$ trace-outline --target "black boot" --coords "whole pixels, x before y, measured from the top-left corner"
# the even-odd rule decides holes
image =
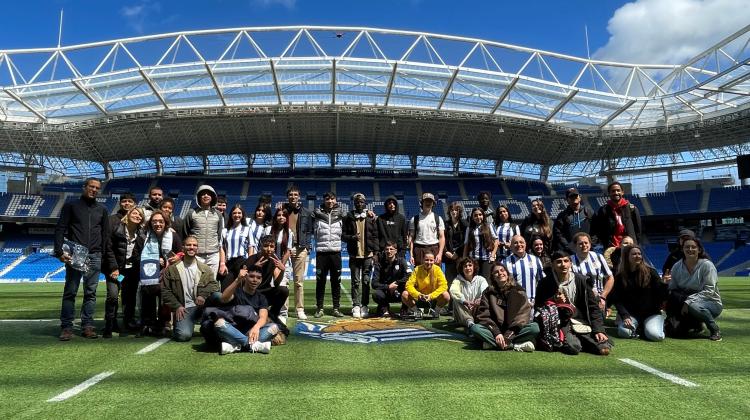
[[[112,331],[115,332],[120,333],[121,331],[117,319],[113,319],[112,322]]]
[[[106,319],[105,322],[105,327],[103,331],[102,338],[112,338],[113,324],[113,320],[111,319]]]

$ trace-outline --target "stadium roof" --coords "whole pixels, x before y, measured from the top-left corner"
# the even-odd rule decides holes
[[[332,156],[343,153],[439,156],[525,162],[546,166],[690,152],[715,159],[736,155],[750,138],[750,24],[682,65],[636,64],[600,61],[478,39],[426,33],[371,28],[314,26],[243,28],[182,32],[58,47],[0,51],[0,152],[101,162],[180,155],[326,154]]]

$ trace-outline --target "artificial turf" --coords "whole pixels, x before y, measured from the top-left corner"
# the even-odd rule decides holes
[[[750,387],[750,358],[746,353],[750,341],[747,326],[750,319],[750,278],[721,278],[719,285],[726,308],[718,320],[725,339],[717,344],[706,339],[666,340],[661,343],[618,339],[610,357],[537,352],[531,353],[480,351],[474,343],[432,339],[383,344],[356,344],[317,340],[293,334],[286,345],[273,348],[270,355],[240,353],[222,356],[206,351],[198,335],[189,343],[168,342],[149,353],[137,356],[136,352],[157,339],[151,338],[117,337],[109,339],[86,340],[78,336],[66,344],[57,341],[58,321],[0,321],[0,417],[5,418],[278,418],[458,418],[621,418],[642,417],[673,418],[746,418],[750,411],[747,391]],[[62,284],[0,284],[0,319],[57,319]],[[694,389],[678,385],[620,362],[620,358],[629,358],[698,384]],[[66,401],[53,403],[46,400],[106,370],[115,374]],[[424,326],[459,334],[442,318],[439,322],[422,321]],[[314,284],[306,283],[306,303],[313,304]],[[101,318],[104,290],[100,286],[96,316]],[[335,322],[328,315],[322,322]]]

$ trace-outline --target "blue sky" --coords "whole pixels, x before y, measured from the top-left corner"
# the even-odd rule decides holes
[[[7,1],[3,6],[3,24],[0,30],[0,49],[47,47],[56,45],[60,9],[64,9],[63,45],[174,31],[248,26],[309,25],[334,25],[365,26],[424,31],[474,37],[586,57],[584,26],[588,27],[590,50],[597,58],[644,63],[680,63],[750,22],[750,8],[744,0],[583,0],[514,2],[506,1],[381,0],[375,1],[249,0],[136,0],[114,1],[50,0]]]

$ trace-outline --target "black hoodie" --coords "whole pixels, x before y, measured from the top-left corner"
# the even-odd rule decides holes
[[[406,238],[408,234],[408,226],[404,217],[398,210],[398,200],[393,196],[389,196],[384,203],[385,206],[389,201],[393,201],[395,205],[395,212],[391,214],[387,211],[387,205],[384,213],[378,216],[377,221],[377,226],[380,251],[384,250],[386,241],[392,241],[396,243],[399,252],[406,250]]]

